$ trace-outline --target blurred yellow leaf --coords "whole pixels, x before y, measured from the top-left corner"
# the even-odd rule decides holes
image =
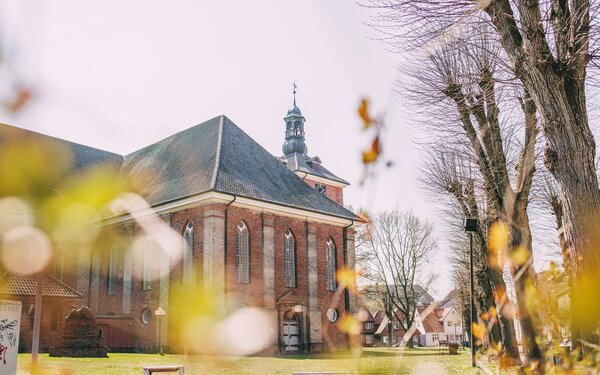
[[[358,111],[358,113],[360,117],[363,122],[363,129],[366,129],[376,123],[376,121],[370,117],[369,110],[369,102],[368,100],[363,98],[361,101]]]
[[[473,334],[476,338],[481,339],[486,335],[486,328],[485,324],[481,323],[475,323],[475,321],[472,325],[472,328]]]
[[[361,325],[359,321],[353,315],[349,314],[344,314],[340,320],[338,324],[339,329],[344,332],[350,335],[359,335],[361,332]]]
[[[337,272],[337,279],[340,287],[344,287],[352,291],[356,290],[356,277],[357,275],[355,270],[350,269],[346,267],[342,267]]]
[[[510,239],[510,233],[509,229],[507,225],[499,221],[497,221],[491,226],[489,240],[488,242],[490,249],[496,252],[500,249],[502,249],[506,247]]]
[[[367,151],[363,152],[363,163],[365,164],[369,164],[375,162],[378,158],[381,152],[380,147],[379,137],[375,137],[373,141],[372,140],[371,148]]]
[[[489,250],[489,264],[499,269],[503,269],[504,259],[504,253],[508,245],[510,238],[510,231],[507,225],[499,221],[497,221],[491,226],[489,234],[488,246]]]
[[[510,255],[512,260],[514,264],[520,266],[526,263],[528,260],[530,256],[529,252],[526,248],[522,246],[518,246]]]

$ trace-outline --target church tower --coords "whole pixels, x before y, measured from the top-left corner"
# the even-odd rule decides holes
[[[343,206],[343,189],[350,184],[335,175],[323,166],[321,159],[317,156],[311,158],[308,154],[308,148],[305,142],[305,124],[306,120],[296,102],[297,85],[293,83],[293,103],[284,118],[285,126],[285,140],[282,147],[283,155],[279,158],[291,170],[311,186],[337,203]]]
[[[304,127],[305,119],[300,110],[296,104],[296,95],[297,87],[294,82],[293,89],[293,94],[294,98],[292,107],[288,111],[286,116],[284,119],[286,125],[285,140],[282,149],[284,155],[289,156],[295,153],[306,155],[307,153],[307,147],[305,143],[305,136]]]

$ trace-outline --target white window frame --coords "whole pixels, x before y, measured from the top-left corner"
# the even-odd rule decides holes
[[[109,250],[107,280],[107,295],[114,295],[116,292],[116,267],[117,263],[116,259],[117,255],[117,249],[116,245],[112,245]]]
[[[372,322],[365,322],[365,329],[373,329],[374,327],[374,323]]]
[[[393,324],[393,329],[400,329],[400,322],[394,321]]]
[[[433,333],[432,336],[432,340],[435,344],[435,342],[439,342],[439,334],[437,333]]]
[[[384,343],[388,343],[388,336],[386,335],[384,336],[382,336],[382,342]]]
[[[295,239],[291,231],[289,228],[284,237],[284,263],[283,267],[284,273],[284,286],[290,288],[296,288],[296,267],[295,244]]]
[[[143,266],[142,290],[146,291],[151,289],[152,269],[152,246],[154,245],[152,239],[146,235],[144,243]]]
[[[336,249],[335,245],[331,237],[326,240],[326,278],[327,290],[331,291],[335,291],[337,289],[336,278],[337,262],[336,255]]]
[[[194,277],[194,226],[192,222],[188,222],[184,231],[183,252],[182,280],[183,284],[189,284],[193,281]]]
[[[368,344],[372,344],[373,342],[373,335],[368,334],[366,335],[365,336],[365,343]]]
[[[239,283],[250,283],[250,245],[249,232],[247,226],[244,221],[240,221],[237,227],[236,238],[236,281]]]

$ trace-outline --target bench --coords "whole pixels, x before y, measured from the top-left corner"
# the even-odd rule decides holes
[[[144,366],[143,369],[143,375],[150,375],[154,373],[165,372],[177,372],[181,375],[184,375],[184,365],[166,365],[164,366]]]

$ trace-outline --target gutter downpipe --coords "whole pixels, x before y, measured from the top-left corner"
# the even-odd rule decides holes
[[[228,293],[227,272],[227,256],[228,250],[227,252],[228,246],[228,210],[230,205],[236,201],[237,197],[237,195],[233,194],[233,198],[230,202],[226,204],[225,208],[224,227],[224,265],[223,263],[224,271],[224,279],[225,277],[224,284],[225,289]]]
[[[348,263],[347,258],[347,229],[353,225],[355,220],[351,219],[351,223],[343,228],[342,237],[343,235],[343,252],[344,266],[347,266]],[[348,313],[350,307],[349,294],[349,290],[347,286],[344,291],[344,305],[346,313]],[[351,350],[350,340],[350,336],[347,332],[346,335],[347,348]]]

